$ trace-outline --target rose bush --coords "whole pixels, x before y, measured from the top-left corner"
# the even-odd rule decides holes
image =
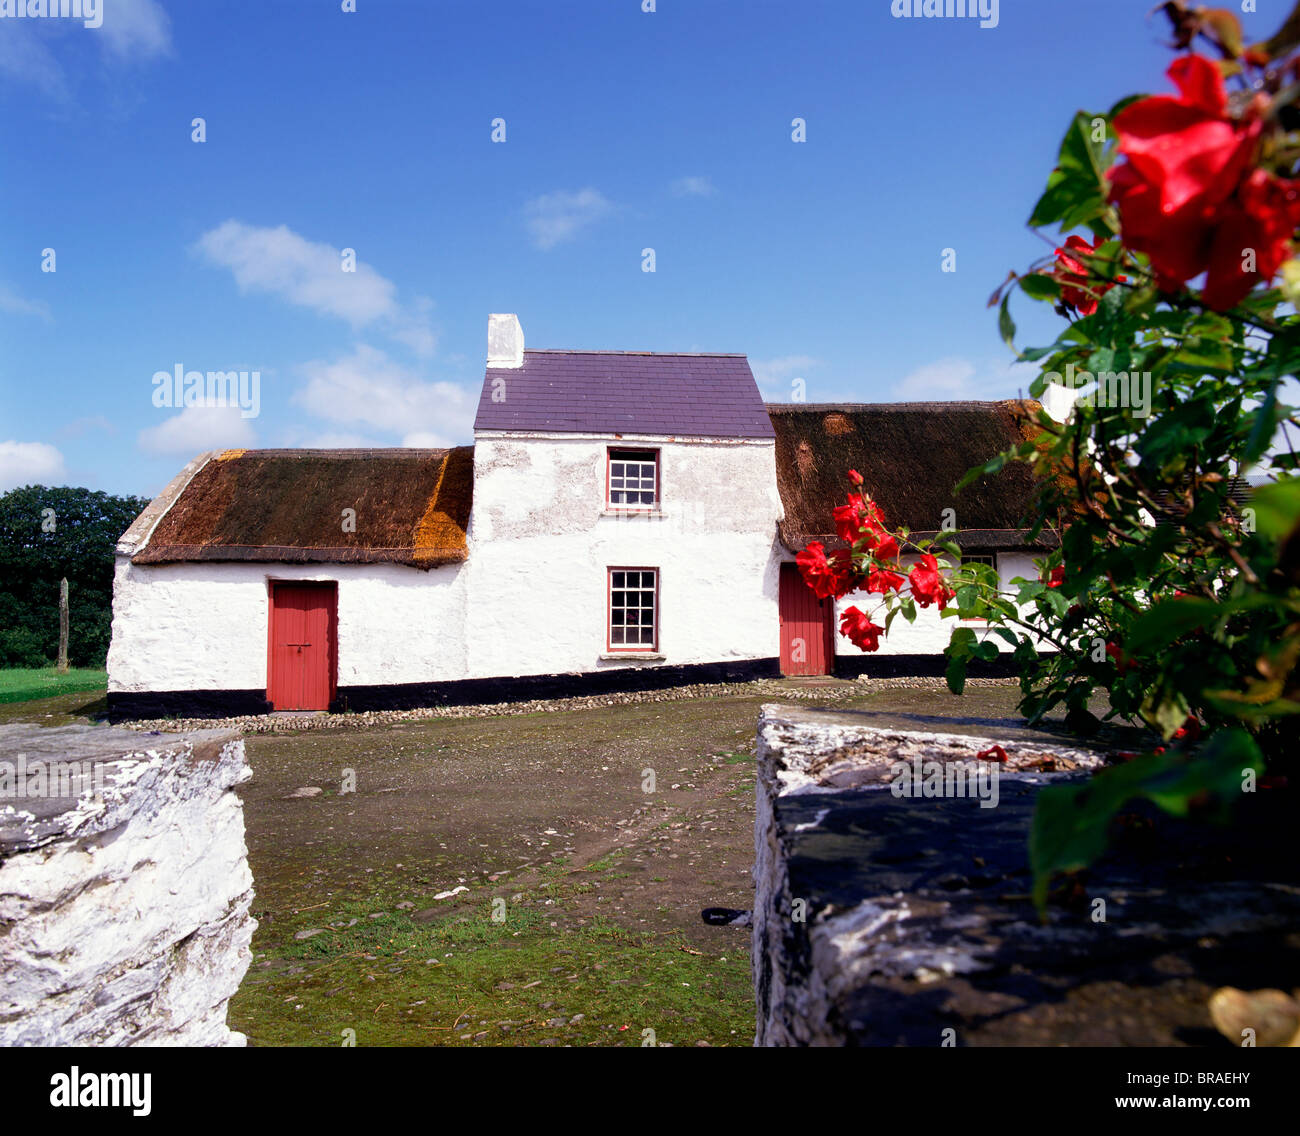
[[[1300,213],[1300,5],[1268,43],[1245,48],[1233,14],[1166,2],[1182,54],[1167,72],[1178,94],[1125,98],[1106,114],[1076,114],[1030,221],[1031,228],[1056,226],[1067,235],[1051,256],[1010,278],[994,295],[1002,338],[1014,348],[1016,328],[1008,306],[1013,292],[1053,305],[1067,324],[1054,344],[1016,351],[1019,359],[1042,367],[1029,392],[1038,398],[1063,374],[1097,377],[1064,423],[1037,411],[1039,435],[973,469],[956,489],[1018,461],[1037,472],[1041,490],[1027,536],[1056,533],[1061,547],[1043,558],[1040,578],[1002,584],[991,566],[961,563],[960,533],[935,542],[892,531],[854,473],[848,502],[834,513],[843,549],[813,544],[797,558],[805,578],[820,596],[876,596],[874,610],[847,609],[840,630],[863,650],[874,651],[898,614],[911,622],[918,607],[934,606],[942,618],[987,620],[985,634],[959,624],[946,649],[949,686],[960,694],[970,661],[998,657],[1000,641],[1021,669],[1022,712],[1033,723],[1060,707],[1072,728],[1093,733],[1103,717],[1144,724],[1156,735],[1146,753],[1129,753],[1084,785],[1042,791],[1029,844],[1037,903],[1045,903],[1053,874],[1085,868],[1105,848],[1109,823],[1126,803],[1142,797],[1177,815],[1222,819],[1242,790],[1288,785],[1300,740],[1300,485],[1292,432],[1300,423],[1282,400],[1282,383],[1300,370],[1300,262],[1292,258]],[[1151,380],[1149,405],[1129,397],[1135,374]],[[1264,482],[1243,493],[1248,474]],[[1219,59],[1191,50],[1205,44]]]

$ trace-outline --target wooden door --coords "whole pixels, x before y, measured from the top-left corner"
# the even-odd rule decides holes
[[[780,565],[779,601],[781,668],[784,675],[824,675],[830,673],[833,660],[833,600],[819,599],[806,584],[794,563]]]
[[[335,584],[273,582],[271,586],[267,699],[275,710],[327,710],[334,693],[335,683],[336,601],[337,593]]]

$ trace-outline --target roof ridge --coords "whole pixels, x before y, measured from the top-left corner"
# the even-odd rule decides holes
[[[1013,403],[1038,402],[1033,399],[1006,398],[987,400],[950,400],[850,403],[780,403],[764,402],[768,412],[844,412],[860,410],[931,410],[937,407],[996,407]]]
[[[649,351],[607,349],[557,349],[525,348],[524,355],[544,353],[582,355],[627,355],[673,357],[729,358],[747,358],[746,353],[668,351],[661,352]]]

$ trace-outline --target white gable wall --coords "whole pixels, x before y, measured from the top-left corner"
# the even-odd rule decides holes
[[[520,676],[657,664],[606,657],[607,568],[658,568],[660,573],[659,666],[777,657],[779,649],[775,531],[782,513],[775,477],[774,441],[768,439],[746,440],[500,432],[478,432],[475,444],[475,484],[468,557],[469,677]],[[660,450],[661,515],[612,516],[606,505],[606,453],[609,445]]]

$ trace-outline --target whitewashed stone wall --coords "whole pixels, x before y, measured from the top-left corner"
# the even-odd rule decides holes
[[[450,565],[424,570],[393,564],[300,565],[221,563],[137,566],[119,555],[114,582],[113,633],[108,659],[109,691],[245,690],[266,688],[270,580],[336,581],[338,585],[338,680],[339,686],[425,682],[466,678],[464,566]],[[506,603],[509,594],[502,592],[495,602]]]
[[[155,737],[104,727],[0,726],[0,760],[8,766],[0,798],[0,1046],[243,1045],[246,1039],[226,1025],[226,1010],[250,963],[252,878],[247,859],[242,806],[234,787],[251,776],[240,737],[221,730]],[[37,781],[36,764],[48,771],[53,762],[74,762],[87,779],[54,797]]]
[[[469,673],[476,677],[529,675],[635,665],[606,655],[607,567],[651,567],[660,569],[659,651],[667,665],[777,657],[779,653],[777,523],[782,514],[775,478],[774,443],[769,440],[678,440],[657,436],[626,436],[613,444],[660,449],[661,514],[649,516],[612,516],[606,508],[606,451],[612,440],[606,436],[482,433],[476,434],[476,476],[468,561]]]

